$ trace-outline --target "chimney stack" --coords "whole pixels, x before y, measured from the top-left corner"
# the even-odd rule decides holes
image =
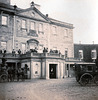
[[[0,0],[0,3],[9,4],[10,6],[10,0]]]
[[[48,17],[48,14],[46,14],[46,17]]]

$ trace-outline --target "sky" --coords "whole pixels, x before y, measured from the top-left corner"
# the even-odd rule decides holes
[[[81,42],[83,44],[98,44],[98,0],[33,0],[34,2],[35,3],[40,5],[41,6],[40,11],[44,14],[48,14],[51,18],[59,20],[65,22],[73,24],[74,27],[73,32],[73,37],[74,43],[79,43]],[[16,4],[19,8],[29,8],[30,6],[30,4],[32,0],[11,0],[11,4],[14,5]]]

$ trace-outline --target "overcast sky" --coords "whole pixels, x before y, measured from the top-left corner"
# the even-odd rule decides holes
[[[33,1],[37,4],[41,5],[41,12],[44,14],[49,14],[49,17],[62,21],[67,22],[73,24],[75,28],[74,29],[73,33],[74,37],[74,43],[79,43],[80,40],[82,42],[80,43],[92,44],[94,40],[95,45],[96,44],[98,44],[98,0],[33,0]],[[14,5],[15,3],[18,7],[22,8],[26,8],[30,7],[30,3],[32,0],[15,0],[11,0],[11,4]]]

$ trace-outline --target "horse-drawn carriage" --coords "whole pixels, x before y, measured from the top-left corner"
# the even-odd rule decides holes
[[[75,67],[75,69],[76,81],[83,86],[84,86],[90,83],[96,83],[94,84],[98,85],[98,67],[94,64],[76,64]]]

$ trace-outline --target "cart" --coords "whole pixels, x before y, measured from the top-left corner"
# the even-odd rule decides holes
[[[95,83],[98,87],[98,69],[96,65],[94,64],[76,64],[75,67],[75,72],[76,80],[80,85],[84,86],[90,83]]]

